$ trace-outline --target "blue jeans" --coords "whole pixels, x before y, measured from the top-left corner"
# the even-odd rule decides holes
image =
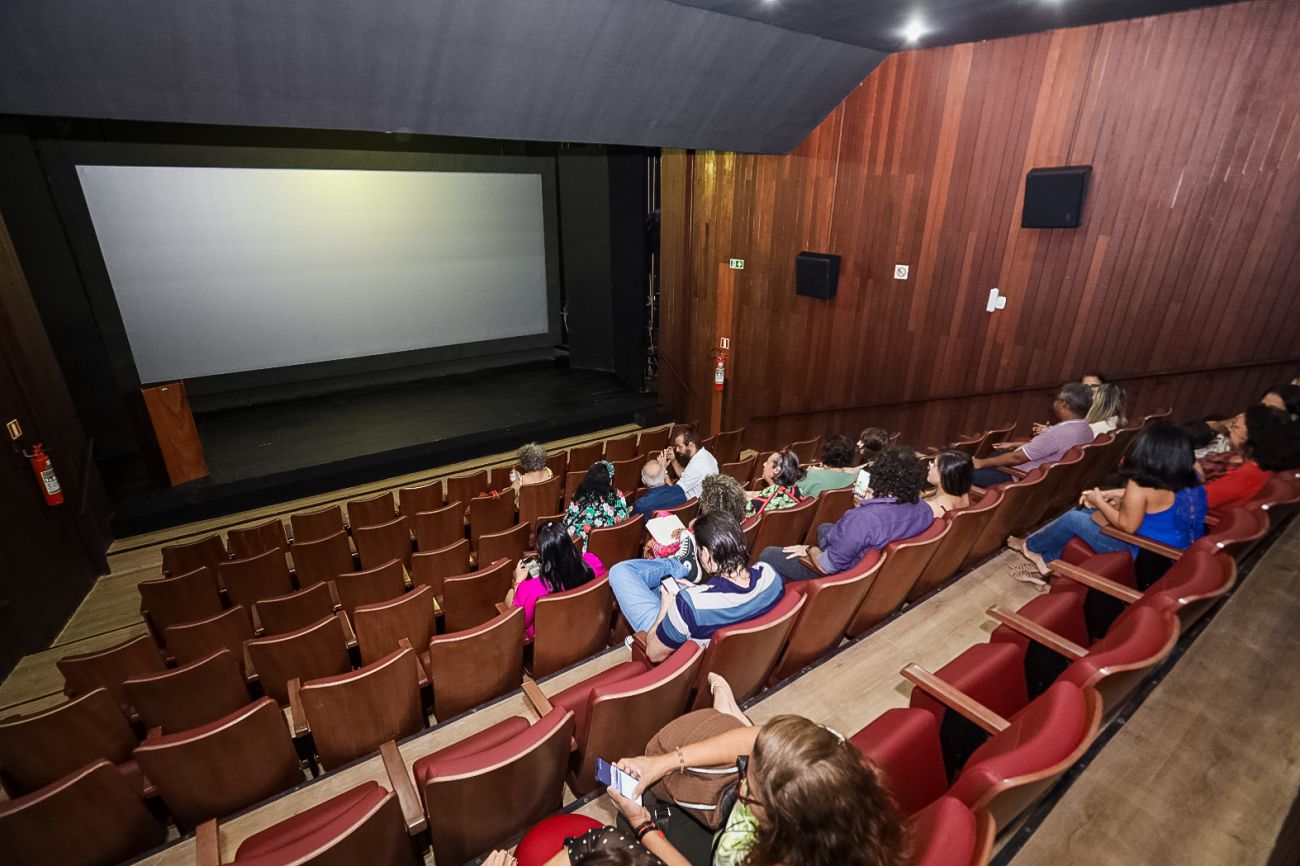
[[[655,510],[668,509],[684,503],[688,500],[681,487],[677,485],[665,485],[660,487],[650,489],[633,504],[633,513],[644,515],[647,519],[651,518]]]
[[[1065,547],[1072,538],[1078,537],[1098,553],[1122,551],[1132,552],[1130,546],[1126,543],[1103,534],[1102,527],[1091,520],[1094,509],[1076,508],[1064,513],[1043,528],[1032,534],[1026,540],[1026,548],[1041,555],[1045,561],[1050,562],[1060,558]]]
[[[997,467],[983,467],[974,471],[973,478],[974,485],[984,488],[1016,480],[1014,476]]]
[[[627,560],[614,565],[609,572],[610,585],[616,597],[620,610],[635,632],[648,631],[655,623],[661,603],[660,582],[667,577],[686,579],[690,570],[687,564],[672,557],[658,559]]]

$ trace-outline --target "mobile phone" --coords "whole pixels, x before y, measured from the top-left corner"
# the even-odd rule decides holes
[[[661,584],[672,596],[676,596],[681,591],[681,586],[673,577],[666,577],[661,580]]]
[[[859,498],[864,497],[870,491],[871,473],[865,469],[860,469],[854,484],[854,495]]]
[[[638,781],[617,767],[598,757],[596,763],[596,778],[607,787],[613,787],[622,795],[638,805],[643,805],[641,796],[633,796]]]

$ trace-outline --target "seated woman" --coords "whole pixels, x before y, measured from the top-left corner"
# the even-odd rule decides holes
[[[1293,383],[1272,388],[1263,395],[1260,402],[1264,405],[1287,412],[1293,418],[1300,417],[1300,386]]]
[[[799,482],[799,490],[806,497],[815,497],[828,490],[852,486],[857,473],[857,467],[854,463],[856,454],[853,444],[846,435],[834,435],[825,440],[822,446],[822,463],[808,468],[803,480]]]
[[[785,580],[805,580],[844,571],[859,562],[869,551],[881,549],[894,540],[913,536],[927,529],[935,518],[930,506],[919,498],[925,483],[926,471],[912,449],[905,447],[889,447],[877,457],[871,469],[871,487],[860,504],[850,509],[834,524],[824,523],[817,528],[818,545],[771,546],[761,551],[760,562],[772,566]],[[800,561],[805,555],[816,568],[811,568]]]
[[[576,492],[565,513],[564,524],[570,535],[579,541],[584,552],[591,530],[611,526],[626,520],[629,514],[629,508],[622,494],[613,487],[613,464],[602,459],[591,466]]]
[[[878,456],[890,446],[890,437],[887,431],[879,428],[868,427],[861,432],[856,444],[856,451],[854,462],[858,467],[869,468]]]
[[[1123,391],[1118,385],[1107,383],[1094,390],[1092,405],[1085,419],[1089,424],[1095,437],[1115,430],[1124,423],[1124,410],[1125,396]]]
[[[1167,421],[1157,421],[1148,426],[1135,440],[1119,471],[1129,479],[1124,489],[1084,491],[1080,507],[1067,512],[1025,539],[1009,537],[1006,544],[1026,557],[1043,576],[1050,572],[1048,563],[1060,558],[1066,544],[1077,536],[1097,552],[1128,551],[1136,556],[1138,548],[1102,533],[1102,526],[1110,526],[1183,550],[1204,533],[1207,497],[1194,468],[1192,444],[1185,430]]]
[[[1264,487],[1272,473],[1300,469],[1300,424],[1284,411],[1262,404],[1251,407],[1229,423],[1229,440],[1235,453],[1240,456],[1241,462],[1232,465],[1222,474],[1205,484],[1208,508],[1221,508],[1249,501]]]
[[[973,460],[971,455],[956,449],[944,449],[931,461],[926,481],[936,489],[924,499],[936,518],[941,517],[950,511],[970,506],[970,492],[973,482]]]
[[[604,575],[606,570],[598,557],[591,553],[580,554],[562,524],[547,522],[537,529],[537,555],[521,558],[515,568],[512,588],[506,593],[506,604],[524,609],[525,615],[525,634],[531,640],[534,632],[534,612],[537,601],[548,594],[574,589],[593,579]]]
[[[511,471],[511,486],[514,491],[517,504],[520,488],[526,484],[540,483],[549,480],[554,476],[547,464],[547,455],[545,449],[536,443],[529,443],[519,449],[517,457],[517,468]]]
[[[751,516],[765,512],[784,509],[800,504],[804,499],[798,485],[804,474],[800,466],[797,454],[788,448],[769,455],[762,469],[763,488],[759,491],[746,493],[748,502],[746,514]]]
[[[727,475],[719,474],[706,477],[702,483],[702,488],[699,500],[699,516],[714,511],[721,511],[731,515],[739,522],[743,522],[746,517],[748,503],[745,491],[739,481]]]
[[[717,629],[765,614],[779,602],[785,589],[778,575],[765,564],[750,566],[747,545],[738,522],[726,512],[714,511],[697,518],[692,525],[692,534],[681,534],[681,549],[673,558],[626,560],[610,568],[610,582],[620,610],[634,632],[646,632],[646,652],[651,661],[660,662],[689,639],[705,645]]]

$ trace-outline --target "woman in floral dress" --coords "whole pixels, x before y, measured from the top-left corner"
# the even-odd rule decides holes
[[[613,465],[608,461],[601,460],[593,464],[575,494],[574,499],[569,505],[564,518],[564,526],[584,551],[591,531],[598,528],[612,526],[628,518],[629,510],[623,495],[613,487]]]

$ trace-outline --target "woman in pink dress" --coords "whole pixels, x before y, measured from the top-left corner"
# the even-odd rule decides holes
[[[538,527],[537,540],[538,554],[521,558],[515,567],[513,588],[507,593],[506,602],[525,611],[525,634],[528,639],[533,639],[535,607],[538,600],[551,593],[574,589],[605,574],[606,570],[599,558],[590,553],[579,554],[577,548],[562,523],[546,523]]]

